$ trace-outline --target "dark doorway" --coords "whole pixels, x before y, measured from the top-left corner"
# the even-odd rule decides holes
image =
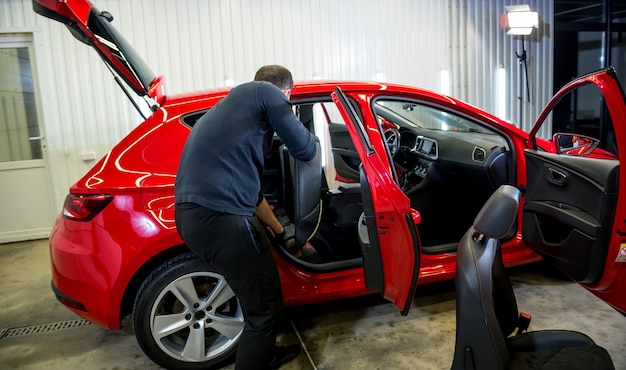
[[[626,31],[626,0],[554,0],[554,64],[553,71],[555,92],[576,77],[610,66],[614,67],[623,86],[626,81],[626,41],[623,36]],[[594,95],[588,95],[582,90],[580,94],[571,95],[569,104],[564,104],[554,113],[553,132],[574,132],[595,137],[601,140],[601,143],[608,143],[613,131],[603,101]]]

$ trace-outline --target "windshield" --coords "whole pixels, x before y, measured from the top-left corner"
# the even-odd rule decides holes
[[[448,113],[439,109],[432,108],[427,106],[404,101],[386,100],[381,99],[376,101],[374,106],[377,114],[390,121],[398,123],[401,122],[401,126],[412,126],[418,128],[424,128],[434,130],[468,132],[474,132],[491,134],[491,131],[473,122],[459,116]]]
[[[156,77],[141,57],[132,47],[111,24],[112,16],[106,12],[100,12],[93,8],[90,15],[87,26],[104,46],[133,74],[135,79],[141,84],[147,92],[152,82]],[[138,91],[134,89],[139,95],[144,95],[145,91]],[[109,64],[114,68],[116,66]]]

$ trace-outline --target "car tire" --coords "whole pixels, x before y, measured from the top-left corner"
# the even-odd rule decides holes
[[[145,354],[157,364],[168,369],[203,369],[220,367],[232,360],[244,327],[243,313],[239,301],[222,276],[214,266],[200,259],[192,253],[186,253],[170,259],[158,267],[147,277],[137,293],[133,310],[133,324],[136,338]]]

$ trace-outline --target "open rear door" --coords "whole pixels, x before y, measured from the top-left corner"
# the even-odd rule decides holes
[[[93,47],[108,66],[117,73],[134,92],[148,101],[153,110],[165,100],[165,90],[162,77],[154,74],[140,56],[113,26],[113,15],[105,11],[100,11],[88,0],[61,1],[57,0],[32,0],[33,10],[43,16],[59,22],[65,25],[76,39]]]
[[[368,290],[380,293],[387,299],[393,302],[403,315],[407,314],[413,299],[419,271],[419,241],[416,225],[420,220],[419,213],[411,209],[408,199],[398,186],[392,174],[388,159],[384,141],[378,129],[372,126],[367,128],[344,93],[337,87],[332,95],[345,121],[361,161],[360,178],[364,210],[360,223],[360,236],[364,262],[365,278]],[[375,118],[369,117],[371,122],[375,122]]]
[[[544,110],[530,133],[529,145],[525,153],[527,168],[527,188],[523,209],[522,235],[525,241],[540,255],[564,274],[622,312],[626,312],[626,227],[626,173],[620,170],[620,164],[626,157],[626,108],[625,99],[615,73],[611,68],[578,78],[557,93]],[[550,144],[538,149],[536,136],[542,126],[550,123],[563,127],[570,127],[572,132],[565,132],[554,135]],[[591,122],[580,119],[579,111],[584,108],[587,116],[592,109],[599,118]],[[587,136],[581,141],[581,131]],[[571,122],[556,121],[568,118]]]

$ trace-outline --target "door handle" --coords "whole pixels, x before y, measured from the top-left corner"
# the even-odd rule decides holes
[[[45,137],[43,136],[38,136],[34,137],[29,137],[30,142],[31,141],[37,140],[41,140]]]
[[[560,186],[564,186],[567,180],[567,176],[565,173],[555,169],[554,168],[546,167],[546,173],[547,181],[556,185]]]

